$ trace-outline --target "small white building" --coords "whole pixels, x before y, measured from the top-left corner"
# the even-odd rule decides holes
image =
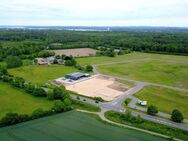
[[[147,106],[147,101],[143,101],[138,99],[137,102],[139,105],[143,106]]]

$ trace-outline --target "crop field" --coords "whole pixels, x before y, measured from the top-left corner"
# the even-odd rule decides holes
[[[88,56],[94,56],[96,54],[96,50],[95,49],[87,48],[80,48],[76,49],[70,49],[56,50],[52,50],[54,51],[56,55],[60,55],[61,56],[63,54],[69,56],[71,55],[75,57]]]
[[[44,98],[37,98],[26,93],[22,91],[15,88],[14,88],[8,84],[1,82],[0,83],[0,118],[6,114],[6,113],[11,112],[15,112],[21,114],[30,114],[35,110],[39,108],[46,110],[50,109],[53,105],[53,102],[48,100]]]
[[[124,61],[128,60],[139,59],[149,58],[154,59],[160,59],[165,60],[176,61],[177,63],[179,62],[183,62],[188,63],[188,56],[184,56],[170,55],[154,54],[146,53],[142,53],[134,52],[136,53],[132,53],[119,56],[113,57],[107,57],[103,56],[97,57],[78,58],[76,60],[82,65],[87,65],[92,64],[92,65],[96,64],[100,64],[110,62]]]
[[[70,73],[77,72],[78,70],[72,67],[68,67],[60,65],[41,66],[34,65],[28,65],[30,66],[25,66],[13,69],[9,69],[9,73],[16,76],[22,77],[30,82],[41,84],[43,84],[47,82],[49,80],[55,79],[61,77],[63,77],[65,74]]]
[[[0,140],[5,141],[18,141],[22,140],[27,141],[57,141],[61,140],[66,141],[110,141],[108,140],[115,141],[126,141],[124,140],[131,141],[160,141],[166,140],[158,137],[157,137],[144,133],[128,129],[117,127],[112,126],[107,124],[104,124],[93,118],[87,115],[73,111],[53,116],[35,120],[24,123],[17,125],[0,129]]]
[[[171,113],[173,109],[177,109],[181,111],[184,114],[185,118],[188,118],[188,114],[187,110],[188,104],[188,92],[178,91],[170,89],[159,87],[150,86],[146,87],[141,91],[133,95],[140,99],[148,101],[148,105],[152,104],[158,107],[159,111],[164,112],[170,114],[172,114]]]
[[[136,60],[138,61],[133,61],[129,62],[116,64],[101,66],[97,67],[98,71],[102,72],[102,73],[110,75],[123,77],[141,81],[155,83],[173,86],[184,88],[188,88],[188,63],[187,63],[167,62],[155,60],[148,60],[142,61]]]

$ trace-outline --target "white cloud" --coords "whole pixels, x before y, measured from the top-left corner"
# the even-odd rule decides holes
[[[11,24],[32,25],[95,25],[147,25],[182,26],[188,26],[188,0],[130,0],[68,0],[12,0],[10,1],[0,0],[1,5],[0,10],[0,24],[3,25]]]

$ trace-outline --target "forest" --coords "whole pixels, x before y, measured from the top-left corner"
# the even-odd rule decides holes
[[[128,49],[134,51],[158,53],[176,54],[187,55],[188,53],[188,32],[156,32],[150,31],[152,32],[136,31],[111,31],[107,32],[107,31],[102,32],[92,31],[83,31],[85,32],[77,31],[55,30],[23,30],[19,29],[17,30],[0,30],[0,60],[2,60],[8,56],[19,56],[23,59],[28,59],[36,57],[39,51],[47,49],[56,49],[79,48],[83,48],[87,47],[92,48],[104,47],[112,49],[121,49],[125,50]]]

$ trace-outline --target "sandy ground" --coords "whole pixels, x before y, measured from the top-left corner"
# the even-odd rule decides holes
[[[113,79],[103,77],[99,76],[86,80],[78,83],[66,86],[66,89],[73,91],[85,96],[92,97],[100,97],[104,99],[106,101],[110,101],[117,97],[121,95],[127,90],[128,90],[128,86],[121,84],[117,82]]]
[[[68,56],[72,55],[72,56],[76,57],[81,56],[92,56],[93,54],[93,57],[96,53],[96,50],[89,48],[79,48],[77,49],[68,49],[58,50],[54,50],[54,51],[56,55],[60,55],[64,54]]]

